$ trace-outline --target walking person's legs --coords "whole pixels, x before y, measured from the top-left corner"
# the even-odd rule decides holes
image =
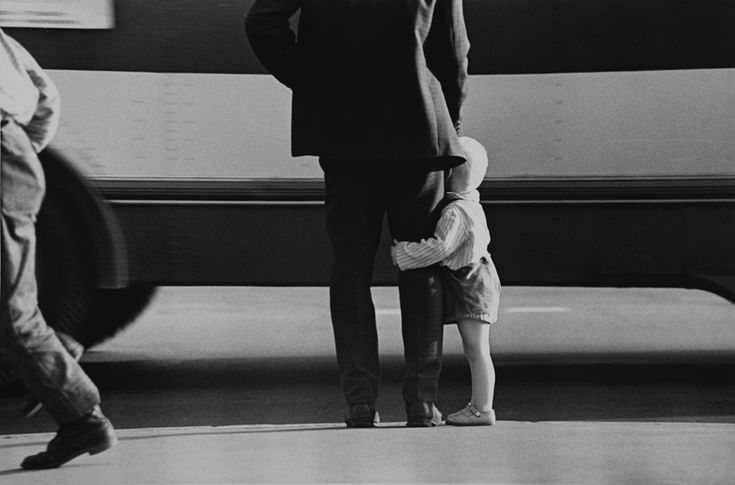
[[[48,468],[58,466],[82,453],[103,451],[114,444],[115,438],[111,427],[99,410],[99,394],[96,387],[46,323],[38,307],[35,271],[35,220],[43,199],[45,186],[41,165],[23,130],[13,122],[6,121],[2,127],[0,159],[0,192],[2,204],[0,222],[0,305],[0,352],[4,360],[21,379],[31,394],[38,399],[60,427],[57,436],[49,445],[47,451],[23,461],[23,468]]]
[[[79,361],[84,353],[84,347],[70,335],[57,331],[56,332],[56,336],[62,345],[75,361]],[[31,395],[26,401],[21,411],[22,417],[30,417],[34,415],[42,409],[42,403],[35,396]]]

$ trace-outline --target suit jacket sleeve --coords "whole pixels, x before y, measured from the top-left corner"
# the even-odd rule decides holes
[[[456,130],[460,132],[461,116],[461,108],[467,94],[466,82],[468,75],[468,54],[470,46],[465,24],[463,12],[462,0],[436,0],[433,20],[424,48],[428,67],[437,78],[441,84],[450,115]]]
[[[289,21],[290,17],[300,8],[301,0],[256,0],[247,15],[245,21],[246,32],[253,51],[266,69],[285,85],[292,88],[295,82],[297,57],[296,50],[296,33],[290,28]]]

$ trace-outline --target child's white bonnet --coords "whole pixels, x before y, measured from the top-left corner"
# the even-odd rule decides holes
[[[486,150],[480,142],[473,138],[465,136],[461,136],[459,140],[461,146],[465,152],[467,161],[466,163],[468,182],[468,186],[476,188],[481,184],[486,174],[488,165],[488,158]]]

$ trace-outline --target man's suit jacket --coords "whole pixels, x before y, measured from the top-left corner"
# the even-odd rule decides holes
[[[252,48],[264,66],[281,82],[292,89],[292,152],[293,156],[312,155],[341,160],[398,159],[417,162],[426,167],[445,168],[464,162],[464,156],[457,139],[461,107],[466,95],[468,40],[463,15],[462,0],[255,0],[246,18],[246,30]],[[299,10],[298,32],[291,31],[289,19]]]

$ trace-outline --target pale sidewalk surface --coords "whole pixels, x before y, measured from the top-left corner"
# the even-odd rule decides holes
[[[0,435],[0,483],[25,484],[51,483],[62,484],[297,483],[472,483],[657,484],[735,484],[735,424],[651,422],[526,422],[499,421],[496,426],[464,428],[445,426],[429,429],[406,428],[402,423],[384,423],[377,429],[347,429],[341,424],[280,425],[131,429],[119,430],[120,443],[116,448],[95,457],[83,456],[56,470],[37,472],[20,471],[18,465],[24,456],[41,450],[53,434]]]

